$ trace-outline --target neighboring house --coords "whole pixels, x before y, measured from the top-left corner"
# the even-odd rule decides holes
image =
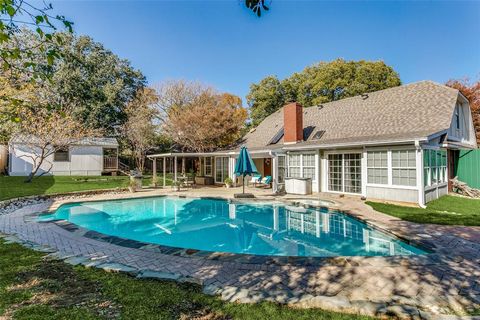
[[[47,158],[37,174],[39,175],[49,170],[48,174],[55,175],[100,175],[107,172],[116,172],[118,169],[118,141],[114,138],[85,138],[63,150],[60,150]],[[32,170],[32,150],[30,146],[21,143],[18,139],[12,138],[9,142],[9,162],[8,171],[10,176],[27,176]]]
[[[449,192],[449,182],[460,150],[477,148],[471,112],[467,99],[457,90],[429,81],[423,81],[305,108],[296,103],[289,104],[271,115],[245,136],[241,144],[247,146],[262,176],[273,175],[273,191],[281,190],[285,177],[306,177],[312,179],[314,192],[328,192],[360,195],[369,198],[418,203],[422,205]],[[152,155],[152,159],[161,158],[168,167],[168,159],[178,159],[173,164],[177,168],[179,159],[197,157],[200,175],[213,176],[215,183],[222,183],[226,176],[237,178],[233,174],[238,148],[232,150],[193,154],[180,153]]]

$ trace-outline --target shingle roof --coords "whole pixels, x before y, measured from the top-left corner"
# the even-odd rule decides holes
[[[304,128],[313,125],[315,128],[307,141],[295,144],[296,146],[313,144],[318,145],[345,144],[359,142],[389,141],[414,139],[438,133],[449,128],[458,96],[460,91],[431,81],[424,81],[374,92],[361,96],[357,96],[323,104],[321,107],[314,107],[304,108],[303,115]],[[268,117],[253,130],[245,136],[242,142],[250,149],[271,148],[270,141],[283,127],[283,108]],[[314,140],[313,137],[318,130],[326,131],[319,140]],[[283,146],[283,139],[281,139],[276,146]]]
[[[72,144],[75,145],[82,145],[99,146],[118,147],[118,142],[116,138],[102,137],[92,137],[88,138],[85,138],[81,140],[74,143]],[[15,135],[10,139],[10,143],[22,143],[25,141],[29,141],[35,143],[37,137],[33,136],[29,137],[19,135]]]

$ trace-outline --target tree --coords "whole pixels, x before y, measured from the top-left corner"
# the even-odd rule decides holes
[[[141,72],[133,68],[128,61],[120,58],[107,49],[100,43],[93,41],[90,37],[82,36],[78,37],[68,33],[59,33],[58,37],[62,40],[58,47],[63,59],[57,60],[50,66],[39,54],[36,61],[37,68],[50,68],[51,77],[47,80],[39,80],[35,82],[44,87],[44,91],[49,93],[49,108],[68,109],[77,120],[87,124],[92,128],[104,130],[107,134],[114,134],[116,129],[120,127],[126,119],[125,107],[128,102],[134,98],[137,90],[145,86],[145,78]],[[34,45],[41,45],[41,39],[31,31],[24,30],[15,36],[20,43],[30,43]],[[22,81],[29,81],[29,76],[22,73],[15,77]]]
[[[450,80],[445,84],[448,86],[459,90],[469,101],[472,112],[472,115],[477,139],[477,143],[480,143],[480,79],[475,82],[470,82],[469,79],[461,79],[459,80]]]
[[[68,113],[60,112],[56,111],[52,112],[45,108],[25,108],[18,114],[21,119],[14,134],[16,145],[15,143],[14,151],[19,157],[31,159],[32,169],[25,182],[31,182],[40,169],[42,169],[41,175],[48,173],[54,164],[49,159],[58,151],[69,148],[73,144],[80,142],[83,138],[93,137],[99,134],[98,132],[87,128]],[[24,154],[18,149],[18,146],[26,147],[29,152]],[[45,163],[49,167],[42,167]]]
[[[281,107],[285,102],[285,97],[284,90],[281,83],[276,76],[268,76],[260,81],[258,84],[252,84],[250,87],[250,91],[247,96],[247,100],[250,106],[250,116],[253,127],[254,126],[258,125],[261,121]]]
[[[382,61],[348,61],[340,59],[329,62],[321,62],[308,67],[302,71],[280,81],[275,76],[268,76],[257,84],[252,84],[247,99],[250,108],[252,124],[257,125],[266,117],[280,108],[287,102],[294,100],[307,107],[358,95],[363,93],[376,91],[400,85],[401,81],[397,73]]]
[[[56,15],[54,16],[49,13],[53,8],[51,4],[44,3],[44,7],[38,7],[25,0],[0,0],[0,68],[5,72],[12,72],[20,71],[24,73],[28,72],[32,78],[41,77],[45,77],[47,74],[40,72],[36,67],[35,59],[38,54],[47,60],[49,64],[53,64],[54,60],[60,56],[55,46],[60,40],[55,32],[60,26],[65,27],[71,34],[73,22],[68,21],[64,16]],[[27,46],[21,45],[15,40],[15,36],[21,28],[27,26],[33,28],[41,40],[38,46]],[[25,60],[21,65],[17,63],[18,60]]]
[[[165,134],[184,150],[200,152],[211,151],[219,147],[227,147],[240,138],[240,132],[245,123],[247,116],[247,110],[243,108],[239,97],[226,93],[219,93],[213,89],[196,83],[190,83],[181,81],[164,84],[159,91],[159,108],[161,112],[162,127]]]
[[[157,112],[154,105],[158,103],[158,97],[154,89],[148,88],[143,88],[138,90],[135,98],[129,103],[125,109],[127,119],[121,129],[122,134],[126,139],[130,145],[137,169],[141,172],[144,172],[146,153],[155,146],[156,139],[156,135],[155,135],[157,127],[154,123]]]

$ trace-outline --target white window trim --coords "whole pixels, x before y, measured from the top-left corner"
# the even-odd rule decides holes
[[[439,168],[445,168],[445,171],[443,171],[445,181],[438,183],[438,182],[434,184],[432,182],[432,168],[430,165],[430,173],[428,178],[429,178],[430,185],[425,185],[425,181],[423,181],[423,187],[425,191],[428,191],[439,187],[443,187],[447,185],[448,185],[449,175],[448,153],[447,149],[442,151],[447,151],[446,152],[446,165],[444,166],[434,166],[438,169]],[[441,149],[427,146],[423,148],[422,153],[422,174],[424,174],[425,167],[424,160],[423,160],[425,156],[425,151],[441,151],[443,150]]]
[[[417,152],[419,151],[412,146],[401,147],[381,148],[369,148],[365,150],[367,154],[370,152],[387,151],[388,179],[388,184],[378,184],[368,183],[368,175],[365,177],[366,181],[366,187],[376,187],[393,189],[412,190],[419,190],[418,176],[418,172],[419,168],[418,158],[416,156],[416,164],[415,168],[417,172],[416,173],[417,180],[415,186],[394,185],[393,182],[392,151],[411,150]],[[421,173],[423,174],[423,162],[422,165],[422,169]]]
[[[279,176],[280,168],[281,168],[279,158],[282,157],[284,158],[284,164],[283,168],[285,169],[284,176],[284,181],[287,176],[288,178],[288,155],[286,154],[280,154],[282,155],[277,155],[276,172],[276,176],[277,181],[279,180]],[[283,183],[278,182],[279,185],[284,185],[285,183],[285,181],[281,182]]]
[[[401,151],[413,152],[415,156],[415,162],[414,166],[410,167],[398,167],[400,166],[394,167],[393,164],[393,157],[391,157],[391,163],[390,161],[391,166],[392,178],[392,185],[397,186],[407,186],[407,185],[395,184],[393,184],[393,170],[395,169],[399,170],[398,169],[402,170],[403,169],[410,170],[414,169],[415,171],[415,186],[408,185],[408,186],[417,188],[415,187],[418,185],[417,176],[417,164],[416,149],[407,149],[409,150],[390,150],[390,155],[394,151],[396,152]],[[408,160],[407,158],[407,162],[408,164]]]
[[[213,157],[205,157],[204,160],[204,175],[208,177],[212,177],[212,176],[214,172],[213,168],[214,164],[214,160]],[[206,159],[209,158],[211,159],[210,164],[211,170],[211,174],[207,174],[207,163]]]
[[[367,185],[384,186],[388,185],[390,180],[389,168],[388,163],[389,165],[389,158],[388,151],[386,150],[371,150],[366,152],[366,156],[365,160],[366,164],[366,177]],[[373,167],[368,165],[368,152],[378,152],[376,153],[382,152],[386,152],[387,158],[387,166],[385,167],[377,167],[373,166]],[[368,170],[371,169],[386,169],[387,171],[387,184],[371,183],[368,182]]]
[[[286,177],[290,177],[289,175],[291,171],[290,170],[290,164],[289,157],[292,155],[300,155],[299,166],[294,166],[295,168],[299,168],[300,170],[300,177],[303,177],[303,167],[304,169],[303,162],[303,155],[307,154],[316,156],[314,155],[318,154],[314,151],[309,151],[311,152],[291,152],[286,155],[286,165],[287,173]],[[316,183],[318,179],[316,172],[317,170],[317,163],[316,158],[315,156],[314,165],[315,166],[306,166],[306,168],[314,168],[314,176],[312,180],[312,183]]]
[[[214,179],[215,183],[224,183],[225,180],[228,176],[229,178],[229,167],[228,163],[226,168],[225,168],[224,164],[224,159],[229,159],[229,157],[221,156],[216,156],[215,158],[214,156],[215,169],[213,175],[214,173]],[[217,178],[217,159],[221,159],[221,169],[223,181],[218,181]],[[223,176],[225,172],[225,169],[227,169],[227,177]]]
[[[325,151],[324,156],[326,161],[325,174],[325,190],[330,193],[341,194],[353,195],[355,196],[364,195],[363,187],[365,178],[363,169],[364,163],[363,154],[363,150],[343,150],[339,152],[334,151],[326,152]],[[328,160],[329,155],[334,155],[336,154],[342,154],[342,189],[345,190],[345,186],[344,183],[345,179],[344,170],[344,154],[360,154],[360,158],[361,164],[360,163],[361,173],[361,193],[354,193],[342,191],[333,191],[329,189],[329,174],[330,176],[329,167],[329,158]]]

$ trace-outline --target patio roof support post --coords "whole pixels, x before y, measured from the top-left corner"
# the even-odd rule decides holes
[[[166,185],[166,157],[163,157],[163,186],[165,189]]]
[[[157,158],[155,157],[152,159],[153,163],[152,167],[153,175],[153,181],[156,185],[156,182],[155,182],[157,178]]]
[[[182,175],[185,176],[186,174],[185,161],[185,157],[182,157]]]
[[[177,181],[177,156],[175,156],[174,159],[174,181]]]

